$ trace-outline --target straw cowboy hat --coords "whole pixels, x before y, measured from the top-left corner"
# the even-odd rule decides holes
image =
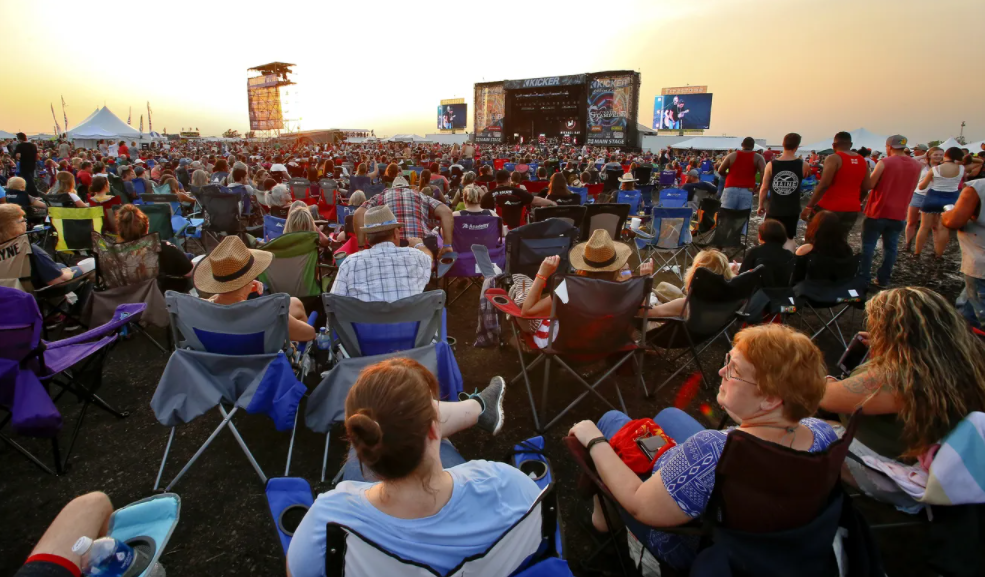
[[[402,176],[397,176],[392,183],[392,188],[409,188],[409,184],[407,180]]]
[[[596,229],[587,242],[574,245],[569,254],[569,260],[572,267],[579,270],[599,272],[615,271],[620,269],[628,260],[633,250],[627,245],[614,242],[605,229]]]
[[[366,234],[389,231],[401,227],[395,216],[388,205],[382,205],[370,208],[366,211],[364,217],[363,230]]]
[[[618,182],[636,182],[637,180],[638,179],[634,178],[632,174],[626,173],[619,177]]]
[[[200,261],[194,272],[194,286],[200,291],[211,294],[228,293],[244,287],[267,269],[273,258],[273,254],[265,251],[248,249],[238,236],[227,236],[212,252],[209,256]]]

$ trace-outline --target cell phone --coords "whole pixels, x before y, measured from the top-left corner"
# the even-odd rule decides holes
[[[852,340],[839,360],[837,366],[846,374],[851,372],[865,361],[869,352],[868,346],[864,344],[860,335],[856,335]]]
[[[641,451],[652,461],[658,452],[667,442],[660,436],[655,436],[636,439],[636,442]]]

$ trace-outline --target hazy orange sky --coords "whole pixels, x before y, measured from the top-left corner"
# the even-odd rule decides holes
[[[985,84],[980,67],[985,51],[985,0],[789,0],[783,1],[715,0],[557,2],[501,0],[495,3],[452,2],[245,2],[175,1],[149,8],[83,2],[0,0],[0,18],[7,55],[0,63],[0,130],[50,133],[53,129],[49,104],[54,103],[61,125],[60,96],[66,99],[71,127],[104,104],[124,120],[132,105],[134,128],[150,100],[156,131],[195,127],[210,136],[228,129],[248,130],[246,80],[248,67],[274,61],[297,63],[297,115],[302,129],[337,127],[375,129],[377,135],[435,132],[435,109],[440,99],[462,97],[469,103],[469,132],[472,128],[473,84],[477,82],[625,69],[641,71],[640,123],[651,125],[653,97],[666,86],[708,85],[715,98],[709,134],[750,135],[776,142],[788,131],[800,132],[807,143],[862,126],[878,134],[902,133],[918,143],[957,135],[963,119],[969,141],[985,139]]]

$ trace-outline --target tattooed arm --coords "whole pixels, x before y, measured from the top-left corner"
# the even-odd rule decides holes
[[[820,405],[822,409],[832,412],[844,414],[852,414],[859,405],[863,405],[863,413],[871,415],[886,414],[894,414],[898,412],[900,407],[898,400],[891,388],[880,376],[869,371],[864,371],[840,381],[831,377],[827,377],[826,391]]]

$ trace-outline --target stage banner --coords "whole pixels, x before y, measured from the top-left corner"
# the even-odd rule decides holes
[[[634,75],[631,73],[592,76],[589,83],[587,104],[588,108],[586,140],[588,145],[624,146],[628,143],[630,123],[635,121],[633,117],[634,104]]]
[[[558,76],[516,80],[508,80],[504,82],[504,89],[511,90],[530,88],[577,85],[584,84],[586,80],[586,74],[578,75]]]
[[[503,142],[503,130],[505,115],[505,99],[506,95],[503,83],[475,85],[474,131],[476,143],[490,143],[497,144]]]

